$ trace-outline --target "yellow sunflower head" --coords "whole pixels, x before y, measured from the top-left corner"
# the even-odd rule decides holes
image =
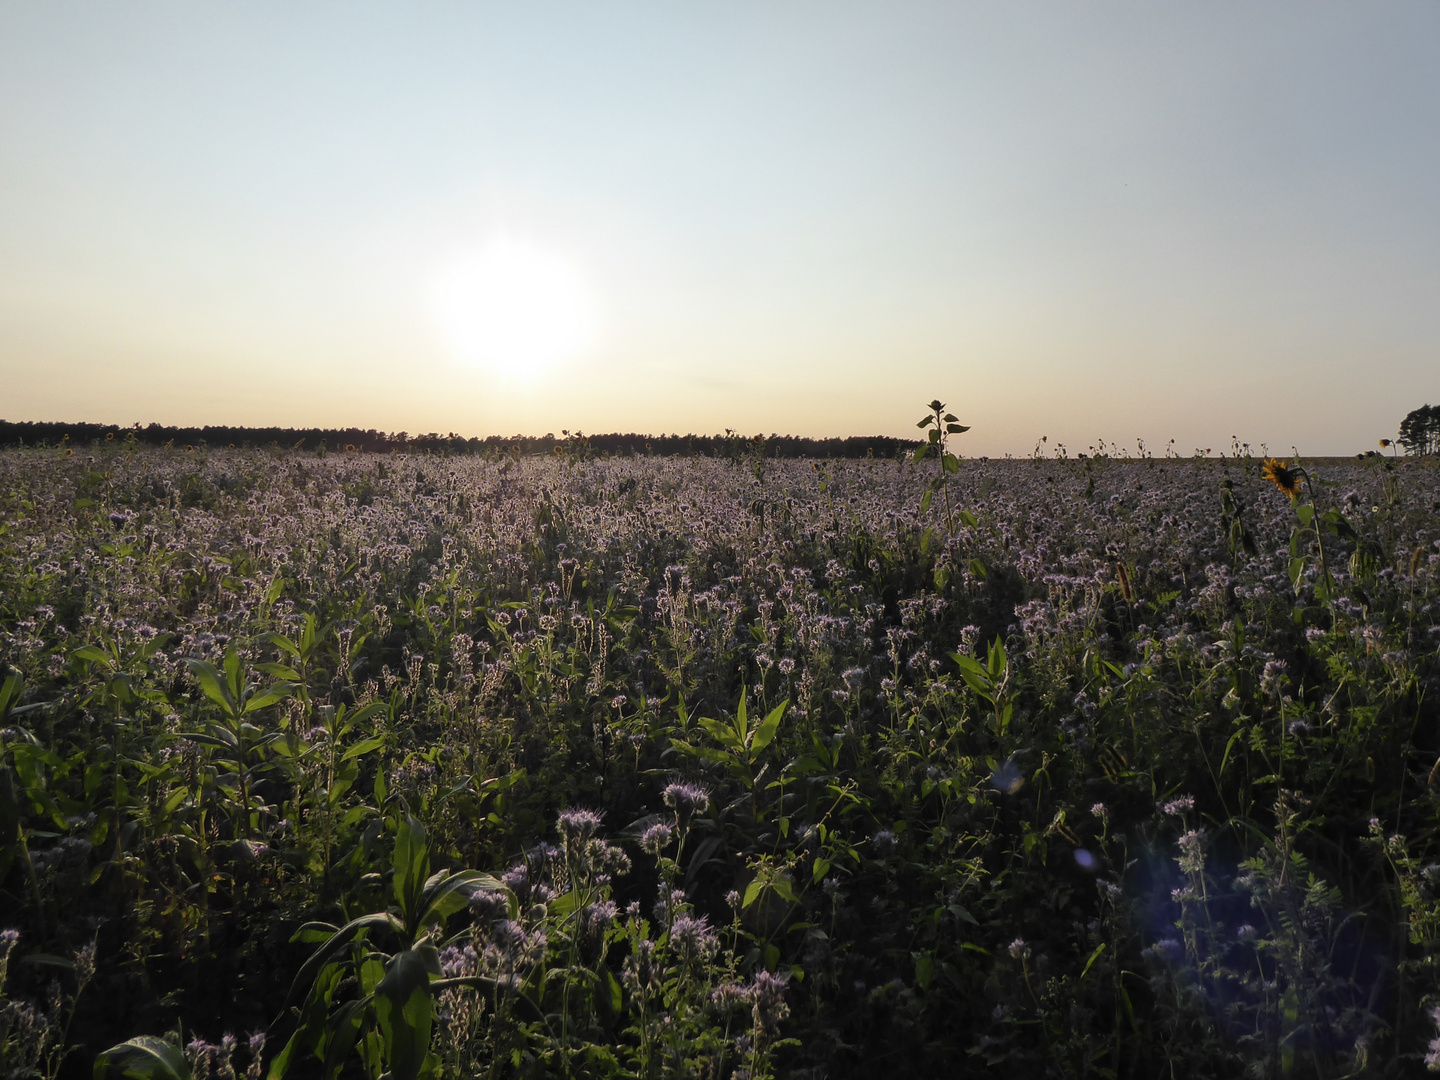
[[[1300,491],[1299,485],[1300,475],[1297,469],[1286,467],[1280,460],[1269,458],[1263,465],[1262,476],[1286,494],[1292,497],[1298,496]]]

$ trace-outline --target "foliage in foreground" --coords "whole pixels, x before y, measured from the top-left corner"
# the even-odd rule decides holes
[[[935,462],[509,459],[154,451],[112,442],[80,455],[33,450],[0,455],[0,911],[0,1050],[7,1075],[280,1076],[870,1076],[878,1067],[914,1075],[1275,1076],[1407,1075],[1435,1056],[1440,888],[1436,471],[1424,460],[1335,463],[1313,471],[1251,460],[959,462],[942,447],[952,419],[935,403]]]

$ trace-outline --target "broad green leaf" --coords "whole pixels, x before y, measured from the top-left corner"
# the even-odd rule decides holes
[[[264,637],[269,643],[299,659],[303,658],[301,649],[287,637],[278,633],[269,633]]]
[[[508,900],[513,899],[513,894],[499,879],[490,874],[473,870],[464,870],[453,873],[438,871],[427,880],[421,899],[421,911],[420,922],[423,926],[435,919],[443,920],[468,905],[471,896],[478,891],[483,890],[504,894]]]
[[[775,737],[782,719],[788,707],[789,699],[785,699],[769,713],[755,731],[752,738],[750,747],[752,756],[758,754],[771,744]]]
[[[96,1059],[93,1072],[95,1080],[105,1080],[115,1074],[137,1080],[189,1080],[191,1072],[182,1050],[162,1039],[150,1036],[139,1036],[104,1051]]]
[[[232,643],[224,653],[223,664],[225,676],[225,684],[232,698],[237,702],[242,698],[243,682],[243,674],[241,659],[235,647]]]
[[[345,1003],[332,1014],[326,1026],[324,1066],[324,1080],[335,1080],[352,1051],[365,1023],[366,1013],[373,1003],[373,993],[364,997]]]
[[[789,878],[784,876],[776,876],[769,883],[774,892],[790,903],[799,903]]]
[[[203,693],[233,717],[239,713],[238,703],[223,682],[220,674],[214,666],[204,661],[191,659],[186,661]]]
[[[385,736],[377,736],[358,743],[351,747],[342,757],[341,761],[347,761],[372,752],[384,746],[385,742]]]
[[[417,1080],[429,1049],[433,1016],[433,1001],[430,988],[431,968],[421,950],[407,949],[397,954],[390,963],[385,976],[377,988],[374,1003],[377,1023],[385,1044],[385,1055],[393,1080]]]
[[[395,843],[393,857],[394,879],[394,893],[406,923],[415,927],[414,917],[419,914],[418,904],[423,885],[428,875],[429,860],[428,841],[424,826],[407,813],[400,821]]]
[[[298,971],[287,999],[287,1004],[293,1004],[304,991],[315,983],[321,972],[341,950],[370,930],[385,927],[402,934],[405,929],[395,917],[387,912],[377,912],[351,920],[333,933],[305,962]],[[304,932],[307,928],[325,924],[305,924],[297,933]]]
[[[246,715],[287,699],[294,693],[294,687],[287,684],[276,684],[253,696],[246,702],[241,715]]]
[[[916,957],[915,966],[915,976],[916,984],[922,989],[927,989],[933,979],[935,967],[935,960],[927,953],[923,953]]]

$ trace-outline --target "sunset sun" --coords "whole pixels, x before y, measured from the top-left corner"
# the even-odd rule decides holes
[[[457,358],[505,378],[524,380],[538,375],[586,347],[594,332],[595,308],[586,284],[574,262],[559,253],[524,241],[503,237],[450,263],[432,282],[429,297],[431,315],[444,344]]]

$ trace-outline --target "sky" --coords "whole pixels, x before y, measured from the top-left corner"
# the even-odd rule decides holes
[[[954,447],[966,455],[1028,454],[1036,441],[1220,450],[1240,440],[1314,455],[1367,450],[1440,387],[1440,2],[873,2],[339,3],[0,0],[0,419],[347,427],[472,435],[612,431],[911,436],[932,397],[973,427]]]

